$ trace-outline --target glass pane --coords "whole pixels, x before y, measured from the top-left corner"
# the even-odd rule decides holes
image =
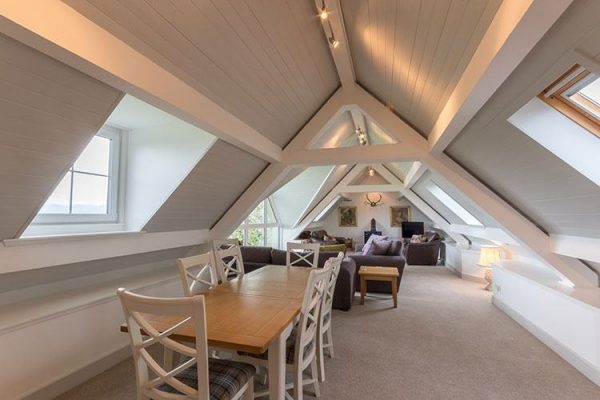
[[[87,146],[74,164],[74,169],[77,171],[86,172],[105,175],[109,175],[109,167],[110,145],[111,140],[103,137],[95,136]]]
[[[266,235],[267,233],[266,240],[266,246],[272,247],[275,248],[279,248],[279,228],[275,227],[270,227],[266,229]]]
[[[261,202],[252,212],[248,217],[246,221],[247,224],[264,224],[264,202]]]
[[[247,245],[254,246],[264,246],[263,233],[263,229],[261,228],[259,229],[248,229],[248,241]]]
[[[71,178],[71,174],[69,171],[63,178],[48,199],[39,212],[41,214],[69,214],[70,190]]]
[[[100,176],[81,174],[75,172],[73,181],[72,214],[107,214],[108,204],[107,205],[108,191],[108,178]]]
[[[276,223],[277,221],[272,208],[269,201],[265,201],[267,207],[266,211],[267,223]]]
[[[596,78],[595,80],[580,90],[579,92],[597,104],[600,104],[600,79]]]
[[[243,244],[243,230],[239,229],[237,229],[231,234],[229,238],[232,239],[237,239],[239,242]]]

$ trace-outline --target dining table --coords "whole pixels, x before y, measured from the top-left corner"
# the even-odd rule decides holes
[[[211,288],[205,296],[207,335],[208,345],[213,347],[256,354],[261,354],[268,350],[269,384],[269,400],[283,400],[285,396],[286,352],[286,341],[292,330],[295,321],[300,312],[311,268],[302,267],[289,267],[278,265],[268,265]],[[179,321],[177,316],[151,316],[148,321],[159,331],[167,330]],[[187,342],[196,340],[192,326],[182,329],[169,337],[172,339]],[[128,332],[127,325],[121,325],[121,332]]]

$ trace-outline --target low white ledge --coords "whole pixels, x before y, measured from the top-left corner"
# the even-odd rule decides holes
[[[41,268],[58,265],[102,259],[163,250],[180,247],[197,245],[208,242],[211,238],[209,230],[197,230],[148,233],[132,232],[54,237],[19,239],[4,244],[0,249],[0,274]]]
[[[564,285],[550,269],[533,264],[504,260],[493,266],[493,303],[591,380],[600,386],[600,288],[571,288]]]

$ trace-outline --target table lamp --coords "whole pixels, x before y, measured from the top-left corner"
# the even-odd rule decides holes
[[[500,248],[497,246],[488,245],[490,246],[481,246],[479,262],[478,263],[479,266],[486,269],[485,275],[484,277],[487,283],[485,290],[491,290],[492,284],[492,271],[491,267],[493,263],[497,262],[500,258]]]

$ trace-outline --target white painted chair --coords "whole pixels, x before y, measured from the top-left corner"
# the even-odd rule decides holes
[[[317,268],[318,265],[320,245],[317,243],[300,243],[288,242],[287,245],[286,262],[286,266],[290,267],[295,265],[299,266],[302,261],[306,262],[312,268]]]
[[[286,399],[303,400],[303,387],[312,384],[316,398],[320,396],[317,359],[317,335],[320,311],[323,303],[322,299],[328,285],[332,271],[331,267],[311,271],[308,281],[298,322],[292,331],[286,343],[286,369],[293,374],[293,382],[286,384],[286,390],[292,389],[294,394],[293,398],[286,392]],[[258,366],[268,371],[268,351],[260,355],[245,353],[240,353],[238,359]],[[303,372],[310,366],[310,379],[303,379]],[[255,398],[265,396],[269,392],[255,393]]]
[[[239,243],[236,239],[226,239],[224,240],[213,240],[213,246],[219,267],[220,279],[223,282],[245,275],[243,260]]]
[[[216,263],[213,252],[210,251],[204,254],[183,258],[178,258],[176,261],[179,271],[184,295],[188,297],[207,293],[210,289],[218,284],[219,275],[217,269]]]
[[[173,298],[156,298],[137,295],[120,288],[117,293],[122,305],[130,337],[136,374],[138,400],[152,399],[157,400],[189,399],[198,400],[221,399],[241,399],[248,400],[253,398],[253,378],[256,370],[252,365],[231,361],[209,359],[208,355],[205,314],[204,296]],[[174,368],[167,368],[159,363],[147,349],[154,344],[159,344],[185,357],[185,361]],[[161,332],[157,331],[149,322],[148,317],[159,315],[174,316],[174,326]],[[195,344],[183,344],[171,339],[170,336],[189,326],[194,328],[196,339]]]
[[[325,292],[323,296],[317,336],[317,356],[319,371],[319,382],[325,382],[324,351],[327,348],[330,359],[334,357],[332,330],[331,321],[332,323],[332,309],[334,292],[342,261],[345,253],[340,252],[337,257],[328,259],[325,263],[324,268],[331,268],[332,272]]]

